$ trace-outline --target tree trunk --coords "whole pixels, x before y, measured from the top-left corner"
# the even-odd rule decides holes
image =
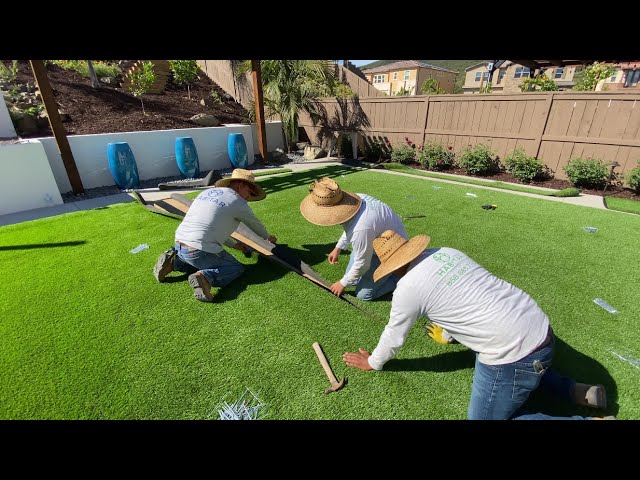
[[[100,83],[98,78],[95,72],[92,60],[87,60],[88,64],[89,77],[90,77],[92,87],[95,89],[99,89],[100,87]]]

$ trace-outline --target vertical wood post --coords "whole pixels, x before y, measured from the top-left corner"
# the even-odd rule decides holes
[[[256,116],[260,155],[261,155],[261,163],[265,163],[267,159],[267,145],[265,125],[264,114],[263,91],[261,76],[261,68],[259,60],[251,60],[252,75],[254,95],[255,102]]]
[[[536,136],[535,143],[536,141],[536,149],[535,158],[538,158],[541,146],[542,138],[544,134],[546,127],[550,114],[554,97],[554,93],[550,93],[545,103],[546,108],[545,119],[540,130],[539,131]]]
[[[31,67],[34,74],[35,80],[41,95],[50,126],[54,136],[66,171],[74,194],[82,194],[84,190],[80,176],[64,130],[52,89],[49,82],[45,66],[42,60],[30,60]]]
[[[424,145],[426,141],[426,130],[428,118],[430,101],[431,95],[430,95],[428,97],[427,95],[425,114],[424,125],[423,127],[422,144],[424,147]]]

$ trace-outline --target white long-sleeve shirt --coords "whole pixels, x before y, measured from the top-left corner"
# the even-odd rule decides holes
[[[387,230],[392,230],[406,239],[408,238],[405,228],[400,217],[385,203],[369,195],[357,193],[362,199],[362,203],[357,214],[343,225],[344,231],[337,243],[335,248],[345,249],[351,245],[354,260],[350,269],[346,271],[340,282],[344,287],[357,284],[360,279],[369,269],[374,252],[373,247],[373,240]]]
[[[528,355],[546,339],[549,326],[549,319],[533,299],[525,292],[492,274],[460,251],[450,248],[437,248],[427,250],[409,264],[408,272],[400,279],[393,294],[390,318],[377,345],[368,360],[373,369],[380,370],[388,360],[392,359],[403,345],[410,330],[419,317],[426,317],[443,328],[460,343],[479,354],[479,361],[488,365],[512,363]]]
[[[194,200],[183,220],[178,227],[175,234],[175,240],[202,251],[217,253],[223,250],[223,243],[231,247],[237,243],[230,236],[236,229],[241,222],[262,238],[266,239],[269,235],[265,227],[256,217],[246,200],[229,187],[215,187],[202,191]]]

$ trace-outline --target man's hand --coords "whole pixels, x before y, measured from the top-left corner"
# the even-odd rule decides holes
[[[331,292],[337,296],[343,295],[342,294],[345,288],[340,282],[341,281],[338,281],[333,284],[330,287]]]
[[[278,243],[277,242],[277,237],[273,236],[274,235],[269,235],[267,239],[270,242],[274,244]]]
[[[339,256],[342,250],[338,248],[334,248],[328,257],[328,260],[330,264],[334,264],[338,263],[339,259]]]
[[[372,370],[372,368],[368,362],[368,358],[371,354],[367,351],[359,347],[359,352],[350,352],[344,353],[342,357],[344,361],[347,366],[354,367],[364,371]]]
[[[443,330],[443,328],[431,322],[426,328],[428,336],[432,338],[437,343],[445,345],[451,343],[452,338],[447,332]]]

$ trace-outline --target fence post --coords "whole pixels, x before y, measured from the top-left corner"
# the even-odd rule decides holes
[[[423,132],[422,145],[424,145],[426,141],[426,130],[428,118],[430,101],[431,95],[428,95],[426,100],[425,119],[424,118]]]
[[[542,139],[549,117],[554,97],[554,93],[550,93],[546,101],[546,110],[545,119],[541,128],[537,135],[535,140],[537,144],[536,149],[535,157],[537,160],[540,151]]]

